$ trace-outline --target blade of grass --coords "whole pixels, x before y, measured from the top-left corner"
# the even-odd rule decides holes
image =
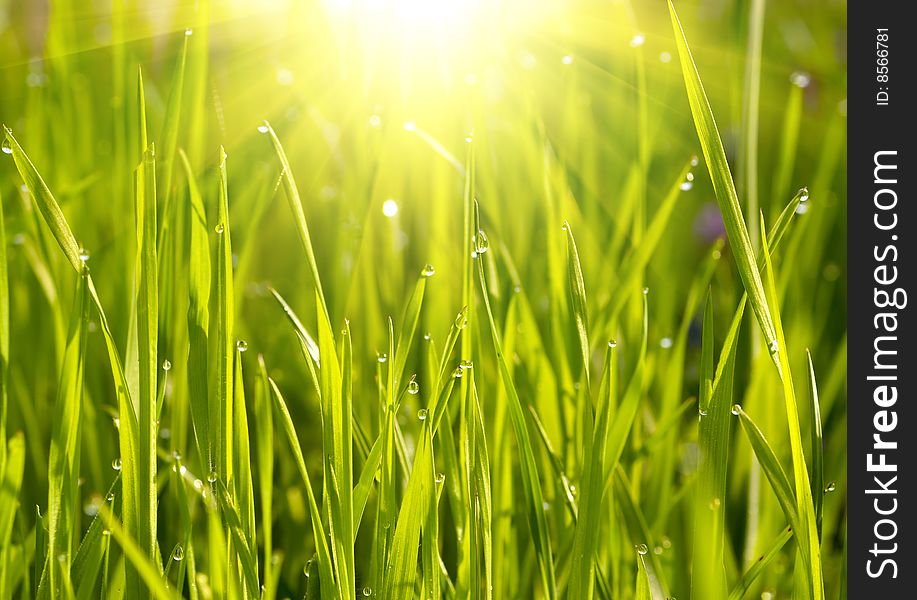
[[[12,591],[10,583],[11,571],[15,572],[21,568],[26,574],[26,566],[11,564],[11,553],[10,542],[14,522],[19,504],[19,495],[23,480],[25,461],[25,445],[24,436],[20,431],[10,438],[6,445],[6,453],[0,480],[3,484],[0,488],[0,594]],[[34,560],[37,564],[39,560],[37,555]],[[29,586],[23,586],[24,591]],[[39,523],[36,530],[41,527]]]
[[[232,469],[233,384],[232,379],[234,356],[234,319],[232,249],[230,233],[228,195],[228,181],[226,167],[226,153],[221,146],[219,153],[218,173],[219,177],[219,200],[215,230],[218,236],[216,270],[216,344],[214,360],[216,367],[216,383],[215,402],[211,409],[210,420],[215,438],[216,461],[215,472],[224,481],[232,481],[234,476]]]
[[[712,297],[708,295],[704,313],[701,370],[701,388],[699,395],[704,404],[700,409],[698,443],[700,457],[694,514],[694,539],[692,581],[692,598],[705,599],[725,599],[727,594],[726,567],[724,563],[724,549],[726,534],[726,483],[730,437],[730,412],[732,408],[733,380],[736,358],[737,340],[742,321],[741,312],[734,318],[724,343],[716,373],[713,372],[713,316]]]
[[[773,349],[773,345],[776,340],[776,331],[760,275],[755,266],[755,254],[738,199],[723,145],[707,98],[684,32],[673,5],[670,0],[668,4],[688,97],[694,122],[706,161],[717,200],[739,273],[750,302],[769,348]]]
[[[72,558],[72,545],[73,529],[79,514],[77,481],[80,471],[81,408],[85,365],[86,344],[90,307],[87,278],[88,269],[84,267],[75,296],[54,412],[52,441],[49,455],[48,544],[48,593],[53,596],[63,593],[65,579],[69,580],[69,574]]]
[[[258,359],[259,368],[257,382],[254,389],[254,418],[256,429],[255,447],[256,451],[258,482],[261,512],[260,517],[262,546],[263,550],[264,595],[265,600],[272,600],[275,595],[272,572],[273,566],[273,510],[274,437],[273,414],[271,403],[271,393],[264,357],[259,354]]]
[[[207,359],[208,349],[209,309],[211,282],[211,263],[206,210],[188,158],[183,149],[179,151],[188,186],[190,218],[188,266],[189,264],[189,301],[187,317],[189,348],[187,374],[192,425],[200,461],[209,470],[215,469],[214,437],[210,430]]]
[[[121,548],[126,558],[134,567],[148,589],[151,595],[159,600],[178,600],[179,596],[173,591],[167,588],[161,576],[159,567],[148,558],[144,550],[125,530],[117,519],[107,507],[103,505],[100,509],[99,513],[108,531]]]
[[[531,442],[525,421],[525,414],[513,379],[509,371],[491,306],[484,270],[483,260],[477,260],[478,279],[490,329],[493,345],[497,358],[501,380],[509,400],[511,418],[520,456],[520,462],[526,507],[526,514],[540,570],[545,596],[550,599],[555,598],[557,594],[552,553],[543,506],[544,502],[540,479]]]
[[[788,354],[777,295],[776,279],[770,255],[763,219],[761,219],[761,228],[766,269],[765,288],[770,303],[774,310],[773,316],[776,333],[777,351],[773,353],[782,385],[787,417],[794,475],[796,507],[801,528],[795,529],[798,540],[807,548],[802,553],[808,560],[809,575],[806,579],[809,594],[816,600],[822,600],[824,596],[824,588],[820,545],[812,491],[803,448],[800,422]]]
[[[793,537],[792,527],[787,527],[773,543],[771,547],[754,562],[743,574],[730,593],[728,600],[742,600],[755,581],[767,568],[771,563],[780,553],[785,544]]]
[[[811,354],[807,349],[806,354],[807,358],[808,376],[809,407],[812,419],[811,436],[812,473],[811,490],[814,506],[817,533],[820,541],[822,532],[822,517],[825,491],[824,480],[824,451],[821,412],[819,401],[817,382]]]
[[[594,557],[599,547],[599,540],[602,530],[600,524],[604,513],[603,508],[605,472],[606,446],[610,429],[612,407],[615,403],[615,387],[617,383],[615,369],[616,354],[615,347],[609,346],[605,352],[603,377],[600,384],[595,411],[596,415],[592,438],[586,440],[583,456],[584,469],[581,481],[579,510],[574,534],[573,559],[573,568],[568,589],[568,596],[572,598],[592,598],[595,591],[595,562]],[[593,410],[590,404],[587,410]]]
[[[322,597],[334,599],[341,597],[334,576],[332,559],[324,529],[321,513],[318,506],[302,452],[289,411],[277,385],[269,378],[268,382],[270,386],[274,403],[280,414],[282,423],[287,440],[293,453],[297,468],[306,488],[317,558],[316,562],[320,578],[321,592]]]

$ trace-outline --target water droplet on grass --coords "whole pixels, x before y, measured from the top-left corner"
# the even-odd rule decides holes
[[[423,268],[421,272],[422,276],[427,277],[432,277],[435,273],[435,269],[433,265],[428,263]]]
[[[646,544],[641,543],[634,546],[634,548],[637,552],[638,554],[642,555],[646,555],[648,552],[648,548]]]
[[[377,356],[377,360],[379,363],[383,363],[387,362],[388,356],[387,358],[387,354],[382,353],[384,354],[378,354]]]
[[[420,392],[420,387],[418,383],[412,378],[409,382],[407,386],[407,393],[411,395],[416,395]]]
[[[796,71],[790,76],[790,80],[792,84],[800,88],[806,88],[810,85],[811,81],[811,75],[803,71]]]
[[[237,351],[242,352],[246,352],[248,348],[248,343],[244,340],[241,339],[236,342],[236,347]]]
[[[265,121],[265,123],[257,127],[257,131],[262,134],[264,134],[268,133],[270,129],[268,124]]]
[[[90,255],[88,251],[84,248],[80,247],[78,256],[81,262],[86,262],[90,259]]]
[[[12,149],[10,141],[8,139],[4,139],[0,148],[0,150],[1,148],[3,153],[10,155],[12,154]]]
[[[163,371],[167,371],[171,370],[172,366],[172,363],[167,359],[165,359],[162,364],[162,367]]]
[[[836,489],[836,483],[834,482],[830,482],[824,489],[824,493],[830,493],[835,491]]]
[[[772,340],[768,345],[769,350],[771,354],[776,354],[779,350],[779,344],[777,340]]]
[[[435,479],[435,483],[439,484],[443,483],[445,478],[445,474],[441,472],[440,472],[436,474]]]
[[[694,184],[690,181],[685,181],[680,184],[679,188],[683,191],[688,191],[692,189]]]
[[[618,344],[616,340],[610,340],[608,343],[609,348],[616,348]]]
[[[182,546],[176,545],[174,549],[171,557],[173,561],[179,562],[184,559],[184,550]]]
[[[220,223],[215,226],[214,231],[218,234],[223,234],[225,230],[225,227],[223,223]]]
[[[454,321],[454,326],[458,329],[463,329],[467,326],[468,320],[468,309],[469,308],[465,307],[458,313]]]
[[[472,369],[473,367],[473,363],[470,359],[465,359],[460,362],[459,368],[463,370]]]
[[[122,461],[120,457],[118,457],[113,460],[111,464],[113,470],[118,471],[120,471],[122,467]]]
[[[186,28],[184,32],[185,37],[186,36],[190,36],[193,35],[193,29],[191,28]]]
[[[420,421],[425,421],[428,415],[428,413],[427,409],[421,409],[417,411],[417,416]]]
[[[735,416],[737,416],[741,413],[742,409],[741,405],[737,404],[734,404],[731,410],[731,414]]]
[[[218,479],[218,475],[216,471],[217,470],[212,470],[209,474],[207,478],[208,482],[211,483],[215,483]]]
[[[487,252],[489,248],[489,241],[486,235],[483,230],[479,230],[475,238],[475,249],[478,254],[483,254]]]
[[[362,595],[365,597],[370,597],[372,594],[372,590],[371,588],[367,586],[362,589]]]

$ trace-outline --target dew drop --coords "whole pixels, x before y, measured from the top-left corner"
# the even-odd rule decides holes
[[[472,369],[473,367],[473,362],[469,359],[465,359],[460,362],[459,368],[463,370]]]
[[[421,273],[423,277],[432,277],[435,273],[435,267],[431,264],[426,264],[422,269]]]
[[[646,555],[648,552],[648,548],[646,544],[641,543],[634,546],[634,548],[637,552],[638,554],[642,555]]]
[[[777,353],[779,349],[779,344],[777,340],[773,340],[769,343],[768,348],[769,346],[769,351],[773,354]]]
[[[236,343],[236,347],[237,351],[242,352],[246,352],[248,348],[248,344],[245,340],[239,339]]]
[[[106,529],[103,529],[102,534],[104,536],[110,536],[111,534],[110,530]]]
[[[0,148],[0,150],[1,148],[3,153],[10,155],[12,154],[12,149],[10,141],[8,139],[4,139]]]
[[[809,192],[807,188],[808,187],[804,187],[800,189],[798,193],[800,202],[803,203],[807,202],[809,199]]]
[[[120,457],[118,457],[113,460],[111,464],[113,470],[118,471],[120,471],[122,467],[122,461]]]
[[[734,404],[731,410],[731,414],[735,416],[737,416],[741,413],[742,409],[741,405],[737,404]]]
[[[688,172],[686,175],[686,180],[690,182],[693,182],[694,180],[694,175],[692,172]]]
[[[803,71],[796,71],[791,75],[790,80],[792,84],[800,88],[806,88],[810,85],[811,81],[811,75]]]
[[[108,493],[106,497],[106,501],[111,502],[113,502],[115,499],[115,494],[110,492],[111,493]]]
[[[649,292],[649,288],[648,287],[644,287],[642,291],[643,295],[646,296],[647,296]]]
[[[836,483],[832,481],[824,488],[824,493],[830,493],[835,491],[836,489]]]
[[[698,412],[701,417],[703,417],[707,416],[708,412],[706,408],[700,408],[699,407]]]
[[[195,479],[193,483],[193,488],[194,486],[195,490],[200,491],[203,489],[203,482],[199,479]]]
[[[487,252],[489,248],[489,243],[488,239],[483,230],[479,230],[475,238],[475,249],[478,254],[483,254]]]
[[[387,354],[382,353],[384,354],[379,354],[377,355],[377,359],[378,363],[386,363],[388,358]]]
[[[411,379],[407,386],[407,390],[408,394],[412,395],[416,395],[420,392],[420,387],[416,380]]]
[[[268,124],[265,121],[263,124],[257,127],[257,131],[262,134],[264,134],[268,133],[270,129]]]
[[[427,409],[419,409],[417,413],[417,416],[420,421],[425,421],[428,415],[428,413]]]
[[[78,256],[81,262],[86,262],[90,259],[90,255],[88,251],[84,248],[80,247]]]
[[[680,184],[679,188],[683,191],[688,191],[692,189],[694,184],[690,181],[685,181]]]
[[[454,371],[452,373],[452,377],[457,379],[462,377],[463,373],[463,369],[460,367],[456,367]]]
[[[179,562],[184,559],[184,550],[182,546],[176,545],[174,549],[171,557],[173,561]]]
[[[218,476],[216,470],[212,470],[209,474],[207,478],[208,482],[213,483],[217,482]]]
[[[167,371],[171,370],[172,366],[172,364],[169,359],[165,359],[162,364],[162,367],[163,371]]]
[[[362,589],[362,595],[365,597],[370,597],[372,594],[372,590],[371,588],[367,586]]]
[[[691,167],[695,167],[699,164],[699,160],[697,156],[696,155],[691,157],[690,162]]]
[[[665,349],[671,348],[673,344],[673,339],[669,337],[665,337],[660,340],[660,346]]]
[[[441,472],[440,472],[436,474],[435,479],[435,483],[437,484],[441,484],[444,482],[445,478],[445,474]]]
[[[193,35],[193,29],[191,28],[186,28],[184,32],[185,37],[186,36],[190,36]]]
[[[616,340],[610,340],[608,343],[608,347],[611,348],[616,348],[618,344]]]
[[[214,231],[218,234],[223,234],[225,230],[225,227],[223,223],[220,223],[215,226]]]
[[[467,326],[468,320],[468,310],[466,306],[459,312],[454,321],[454,326],[458,329],[463,329]]]
[[[425,341],[429,341],[432,339],[432,335],[430,333],[426,333],[422,336]]]

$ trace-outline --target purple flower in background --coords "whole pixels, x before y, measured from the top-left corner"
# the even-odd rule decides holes
[[[723,238],[726,236],[725,227],[718,206],[713,202],[707,202],[701,207],[694,220],[693,228],[696,235],[704,244],[709,244],[719,238]]]

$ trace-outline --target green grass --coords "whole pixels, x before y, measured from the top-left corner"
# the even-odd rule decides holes
[[[844,60],[831,43],[846,27],[842,2],[811,8],[785,0],[751,3],[520,3],[483,4],[431,36],[421,13],[352,11],[318,3],[179,3],[167,14],[143,2],[117,2],[100,12],[63,0],[42,17],[29,8],[0,14],[0,119],[5,123],[0,161],[0,598],[448,598],[642,599],[846,598],[845,167]]]

